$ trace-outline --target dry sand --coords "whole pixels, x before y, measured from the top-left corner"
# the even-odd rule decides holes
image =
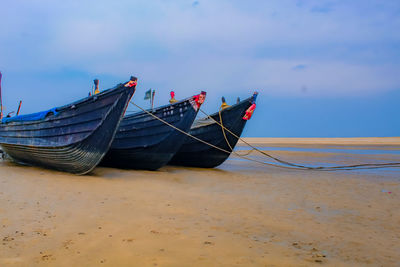
[[[166,167],[156,172],[97,168],[91,175],[77,176],[33,167],[19,166],[9,162],[0,162],[0,266],[222,266],[319,266],[400,266],[400,169],[366,171],[316,172],[296,171],[263,166],[238,160],[233,157],[217,169]],[[347,159],[339,154],[291,152],[273,151],[274,155],[302,162],[356,162],[366,160],[400,160],[400,154],[368,155],[347,155]]]

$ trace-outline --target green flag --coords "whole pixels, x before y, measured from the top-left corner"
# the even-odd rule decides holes
[[[151,97],[151,89],[147,91],[146,90],[144,100],[150,99]]]

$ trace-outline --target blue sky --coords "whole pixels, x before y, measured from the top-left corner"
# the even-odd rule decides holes
[[[149,105],[143,100],[144,92],[150,88],[156,89],[156,105],[167,104],[170,89],[174,89],[178,98],[184,98],[205,89],[208,94],[204,109],[209,112],[217,110],[222,94],[232,103],[239,96],[244,99],[257,89],[260,94],[256,111],[245,131],[245,136],[297,137],[400,136],[400,4],[399,0],[371,1],[358,0],[350,1],[297,1],[293,0],[267,1],[156,0],[150,1],[95,1],[15,0],[2,3],[0,13],[0,70],[3,74],[3,103],[7,111],[16,110],[19,100],[23,101],[21,113],[29,113],[64,104],[86,96],[94,78],[99,78],[101,88],[107,88],[128,79],[131,74],[139,77],[139,85],[134,100],[144,106]]]

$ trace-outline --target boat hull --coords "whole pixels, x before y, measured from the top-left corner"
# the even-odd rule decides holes
[[[78,174],[85,174],[94,169],[104,156],[110,146],[125,111],[128,103],[134,92],[135,88],[128,88],[121,85],[104,92],[56,109],[50,112],[41,120],[28,121],[22,120],[16,120],[0,124],[0,144],[4,151],[16,162],[32,165]]]
[[[156,170],[167,164],[183,143],[185,135],[144,112],[140,112],[125,117],[122,122],[109,151],[108,151],[101,164],[105,166],[129,169],[135,169]],[[153,111],[148,111],[156,116],[183,131],[188,132],[196,116],[198,111],[192,98],[180,102],[166,106],[158,108]]]
[[[215,167],[223,163],[231,154],[219,150],[190,137],[186,137],[183,144],[168,164],[173,165],[194,167],[211,168]],[[227,151],[231,151],[237,143],[238,139],[227,131],[225,131],[226,139],[224,136],[221,126],[209,119],[211,121],[207,124],[202,126],[193,126],[189,133],[194,136],[208,143]],[[253,98],[249,98],[235,105],[221,111],[222,124],[234,134],[240,137],[247,121],[243,119],[246,111],[252,104]],[[210,115],[216,121],[221,122],[219,114],[218,112]]]

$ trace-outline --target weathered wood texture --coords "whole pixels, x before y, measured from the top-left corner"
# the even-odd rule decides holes
[[[98,164],[109,148],[128,104],[135,90],[135,87],[125,87],[121,84],[113,88],[67,105],[50,110],[41,119],[31,120],[37,114],[18,116],[9,121],[0,124],[0,145],[7,154],[17,162],[39,166],[79,174],[84,174],[89,172]]]
[[[215,167],[223,163],[228,158],[230,154],[223,152],[187,136],[183,144],[168,164],[172,165],[198,167],[209,168]],[[230,149],[223,134],[221,126],[210,119],[200,119],[198,123],[195,122],[189,133],[194,136],[213,145],[228,151],[230,151]],[[221,111],[222,122],[224,126],[236,135],[240,137],[247,121],[242,119],[246,111],[253,103],[253,97],[251,97]],[[225,131],[228,141],[232,148],[234,148],[238,140],[238,139],[228,132]],[[210,116],[215,120],[221,123],[218,111]]]
[[[109,151],[104,158],[101,164],[106,166],[122,168],[155,170],[165,165],[172,157],[183,143],[185,135],[160,121],[143,111],[124,117]],[[189,131],[198,111],[195,107],[196,103],[192,97],[185,100],[148,111],[176,127],[186,132]]]

